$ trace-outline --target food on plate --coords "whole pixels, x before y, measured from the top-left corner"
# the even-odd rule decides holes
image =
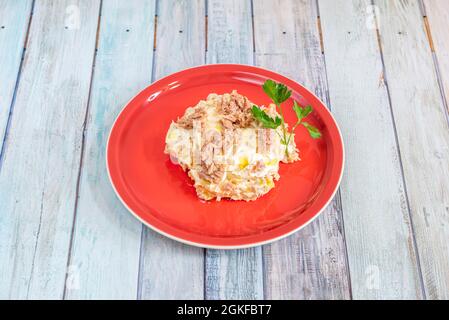
[[[291,91],[282,84],[267,80],[262,87],[273,102],[267,106],[256,106],[246,97],[235,91],[221,95],[213,93],[193,107],[188,107],[183,116],[172,122],[167,133],[165,153],[169,154],[172,160],[182,167],[193,181],[198,197],[205,200],[228,198],[234,200],[255,200],[268,192],[275,187],[275,181],[279,180],[279,162],[287,163],[299,160],[299,153],[295,143],[293,130],[299,125],[303,125],[314,139],[322,136],[317,128],[302,120],[312,112],[311,106],[300,107],[295,100],[293,108],[298,119],[290,132],[284,120],[281,104],[290,97]]]

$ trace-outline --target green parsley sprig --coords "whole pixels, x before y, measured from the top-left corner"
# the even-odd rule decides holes
[[[311,137],[315,139],[320,138],[321,134],[318,129],[307,122],[303,121],[313,110],[310,105],[302,107],[295,101],[294,102],[293,109],[297,117],[297,121],[293,126],[290,132],[287,129],[285,123],[284,116],[281,104],[291,97],[291,91],[288,87],[281,83],[278,83],[268,78],[263,85],[263,90],[270,98],[276,106],[281,117],[276,116],[274,119],[263,110],[254,104],[252,108],[252,113],[255,119],[257,119],[266,128],[275,129],[281,126],[282,128],[282,137],[280,134],[281,143],[285,145],[285,152],[288,157],[288,146],[294,131],[298,125],[304,126],[308,131]]]

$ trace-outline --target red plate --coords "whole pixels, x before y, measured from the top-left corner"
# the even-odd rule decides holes
[[[196,246],[218,248],[237,248],[261,245],[284,237],[300,229],[313,220],[331,200],[338,187],[343,171],[344,153],[341,135],[334,119],[322,102],[313,94],[301,85],[274,72],[251,66],[224,64],[195,67],[173,74],[154,83],[141,92],[127,104],[116,120],[111,131],[107,147],[107,166],[112,185],[124,205],[143,223],[160,233],[173,239]],[[291,164],[281,164],[280,179],[269,193],[252,202],[226,200],[205,202],[198,199],[191,181],[181,167],[173,164],[164,152],[166,133],[172,120],[182,115],[187,107],[192,106],[212,92],[222,94],[236,89],[256,104],[267,105],[270,101],[260,86],[268,78],[283,83],[292,89],[292,97],[302,105],[312,104],[314,111],[307,120],[320,129],[324,136],[320,139],[312,139],[301,125],[296,130],[296,143],[300,151],[301,160]],[[286,121],[293,124],[295,117],[290,99],[284,109]]]

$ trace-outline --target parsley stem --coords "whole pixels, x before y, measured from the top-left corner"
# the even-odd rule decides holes
[[[288,145],[286,133],[285,120],[282,108],[280,103],[275,105],[279,108],[277,109],[279,109],[282,121],[281,123],[283,132],[283,141],[285,145],[285,153],[288,159],[289,154],[288,153]]]
[[[289,134],[287,142],[286,146],[287,144],[287,147],[289,143],[294,132],[294,131],[299,124],[300,124],[301,120],[298,120],[292,128],[292,129]]]

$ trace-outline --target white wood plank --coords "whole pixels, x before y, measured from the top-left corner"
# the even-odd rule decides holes
[[[226,1],[212,0],[208,0],[208,36],[207,63],[230,63],[253,64],[254,52],[253,44],[252,15],[251,0],[230,0]]]
[[[1,0],[0,3],[0,151],[2,146],[6,130],[7,123],[12,102],[19,71],[20,64],[25,43],[25,39],[30,19],[32,0],[16,1]]]
[[[422,297],[422,290],[402,175],[399,155],[390,108],[387,89],[383,81],[383,66],[374,23],[370,29],[366,24],[369,19],[371,0],[319,0],[319,4],[330,97],[333,112],[340,126],[345,143],[346,157],[346,168],[341,187],[341,194],[345,228],[345,235],[349,259],[353,299],[414,299]]]
[[[286,239],[274,243],[263,248],[265,262],[265,286],[266,298],[273,299],[346,299],[350,297],[344,239],[342,231],[341,210],[337,196],[319,218],[305,228]],[[254,2],[254,18],[256,53],[256,64],[274,70],[292,78],[307,86],[326,102],[326,90],[325,69],[320,47],[319,34],[317,23],[317,10],[315,1],[275,0],[259,0]]]
[[[145,227],[142,248],[140,275],[140,288],[139,297],[143,299],[202,299],[204,295],[204,250],[181,244],[158,234]],[[157,37],[155,57],[155,80],[171,73],[196,65],[203,64],[205,57],[205,0],[165,0],[158,3]]]
[[[380,12],[380,33],[388,84],[396,126],[412,218],[425,286],[426,297],[430,299],[449,299],[449,225],[448,221],[449,213],[449,133],[447,120],[436,76],[432,57],[418,1],[374,1]]]
[[[263,299],[263,272],[261,247],[241,250],[206,250],[205,299]],[[208,40],[207,63],[232,63],[253,64],[253,47],[251,0],[234,0],[228,1],[208,0]]]
[[[98,46],[86,132],[84,152],[80,182],[74,233],[72,255],[69,266],[70,275],[74,281],[67,284],[66,297],[70,299],[135,299],[137,295],[137,285],[142,225],[128,212],[115,195],[109,181],[105,166],[105,151],[108,134],[115,118],[129,99],[151,82],[155,10],[155,0],[143,0],[128,2],[115,0],[102,2]]]
[[[449,104],[449,35],[448,31],[449,27],[449,2],[446,0],[424,0],[424,3],[427,16],[431,31],[431,35],[433,40],[434,48],[438,63],[438,69],[441,80],[446,102],[446,108]]]
[[[9,133],[6,144],[0,179],[0,296],[4,298],[61,298],[63,294],[70,236],[72,227],[77,180],[79,168],[81,141],[88,96],[99,11],[99,1],[47,1],[36,1],[30,30],[29,39]],[[78,25],[70,15],[77,11],[81,20]]]

